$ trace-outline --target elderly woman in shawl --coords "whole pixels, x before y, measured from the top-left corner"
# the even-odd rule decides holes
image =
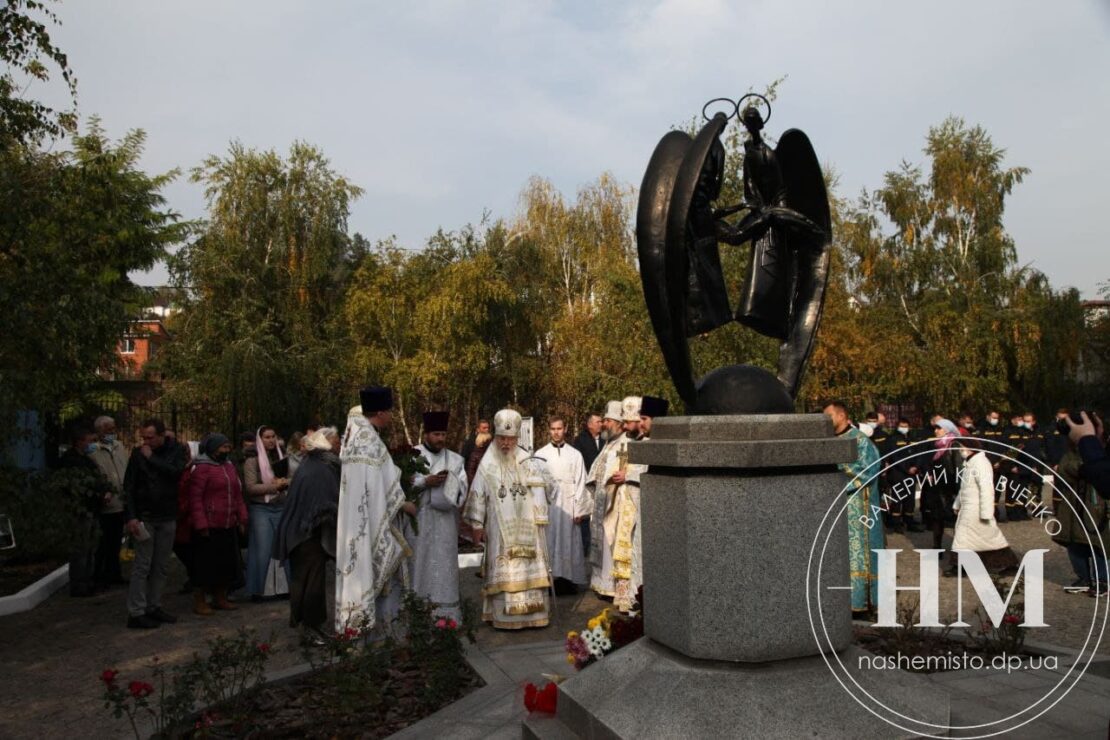
[[[340,479],[340,465],[338,454],[340,439],[334,426],[316,430],[302,440],[303,457],[293,478],[276,535],[273,556],[279,561],[291,563],[293,576],[290,586],[290,625],[296,627],[300,624],[319,633],[327,620],[326,575],[328,564],[334,563]]]

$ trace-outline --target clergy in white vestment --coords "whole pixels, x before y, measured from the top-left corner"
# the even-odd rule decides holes
[[[634,540],[639,519],[639,475],[643,467],[629,463],[628,443],[639,438],[640,396],[628,396],[621,403],[621,433],[607,448],[604,461],[595,461],[594,471],[595,509],[594,513],[601,525],[595,532],[600,531],[601,539],[598,554],[591,553],[591,561],[594,566],[594,573],[591,585],[598,594],[613,597],[614,605],[622,611],[628,612],[634,603],[636,590],[633,586],[633,562]]]
[[[631,574],[627,591],[616,606],[627,611],[635,600],[636,594],[643,583],[642,515],[642,499],[637,498],[637,521],[633,530]],[[639,441],[650,440],[654,419],[666,416],[669,408],[667,399],[646,395],[641,398],[640,411],[640,432]],[[630,464],[627,473],[627,479],[639,492],[640,476],[648,470],[647,466]]]
[[[548,590],[551,585],[544,528],[548,521],[548,508],[556,493],[556,484],[542,461],[530,456],[517,445],[522,420],[520,414],[510,408],[498,412],[494,419],[494,442],[489,445],[475,474],[464,516],[473,527],[475,542],[487,541],[483,569],[483,596],[482,619],[501,629],[515,629],[546,626],[549,622],[550,595]]]
[[[626,442],[622,427],[622,409],[620,401],[612,400],[607,403],[603,421],[607,439],[606,444],[596,458],[588,473],[586,487],[591,513],[591,542],[588,562],[591,572],[591,587],[599,596],[612,598],[614,594],[612,575],[611,543],[606,545],[604,524],[605,514],[611,507],[610,489],[606,484],[610,471],[615,469],[616,461],[613,457],[622,442]]]
[[[461,621],[459,586],[457,513],[465,502],[468,486],[463,457],[445,447],[449,412],[434,411],[423,414],[423,443],[415,448],[427,462],[428,475],[417,474],[413,481],[415,490],[419,491],[418,510],[416,517],[417,530],[411,532],[409,539],[413,546],[412,586],[416,594],[431,601],[437,616]]]
[[[404,561],[412,554],[402,534],[402,511],[415,515],[416,507],[406,500],[400,484],[400,470],[393,462],[382,436],[392,421],[392,393],[390,388],[371,386],[360,391],[361,406],[351,410],[340,450],[341,472],[336,550],[336,588],[335,621],[338,634],[349,628],[365,628],[373,637],[390,632],[399,611],[408,576]]]
[[[549,443],[535,452],[535,456],[545,462],[557,485],[557,493],[549,509],[547,532],[547,542],[556,593],[575,593],[578,585],[586,585],[589,581],[579,524],[590,513],[585,489],[586,473],[583,457],[579,451],[565,441],[566,423],[562,417],[556,416],[549,420]]]

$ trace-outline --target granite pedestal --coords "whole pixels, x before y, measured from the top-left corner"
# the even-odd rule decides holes
[[[656,420],[651,441],[630,446],[631,462],[651,466],[641,480],[641,518],[644,572],[645,636],[562,682],[556,718],[531,717],[524,725],[524,737],[650,738],[655,737],[896,737],[908,735],[874,717],[849,696],[829,670],[813,636],[807,604],[807,571],[811,544],[831,503],[838,498],[847,480],[836,464],[856,459],[853,441],[836,437],[826,416],[774,415],[680,417]],[[811,599],[822,588],[823,619],[830,643],[846,665],[855,665],[858,649],[850,646],[851,621],[846,521],[835,522],[820,581],[809,584]],[[946,725],[949,715],[947,695],[934,689],[921,677],[891,671],[877,683],[871,675],[858,677],[870,694],[912,716]]]

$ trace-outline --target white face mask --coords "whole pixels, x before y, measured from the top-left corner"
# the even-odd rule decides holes
[[[997,426],[999,422],[999,420],[995,418],[993,418],[988,420],[989,424],[992,426]]]
[[[897,431],[899,431],[897,432],[904,435],[909,433],[909,428],[907,427],[898,427]]]

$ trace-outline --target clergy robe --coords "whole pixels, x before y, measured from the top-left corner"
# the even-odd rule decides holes
[[[556,485],[544,462],[518,448],[507,456],[502,454],[495,443],[491,443],[477,470],[465,511],[465,519],[475,527],[484,529],[486,541],[483,573],[484,577],[482,619],[501,629],[515,629],[546,626],[549,621],[549,595],[550,581],[544,528],[547,523],[549,504],[556,496]]]
[[[463,457],[445,448],[438,453],[432,452],[423,445],[415,447],[428,463],[429,475],[446,470],[449,476],[441,486],[426,488],[425,476],[417,474],[413,481],[415,488],[421,489],[416,520],[418,531],[409,530],[409,539],[414,551],[412,566],[412,586],[415,593],[431,601],[437,616],[461,621],[459,589],[457,513],[465,501],[468,488]]]
[[[591,563],[593,570],[591,586],[598,594],[622,599],[618,607],[627,611],[636,592],[631,587],[633,551],[633,540],[638,519],[639,493],[637,467],[625,462],[626,483],[619,485],[609,483],[611,476],[621,468],[621,456],[627,454],[627,446],[631,439],[623,432],[610,442],[596,460],[591,473],[594,485],[594,508],[591,520]]]
[[[400,483],[400,471],[394,463],[384,443],[367,418],[360,413],[352,413],[349,417],[340,452],[341,468],[336,554],[336,630],[341,633],[348,627],[363,627],[379,634],[389,631],[399,611],[403,589],[407,586],[407,571],[403,563],[411,553],[401,531],[400,512],[405,499]]]
[[[879,453],[875,446],[864,434],[854,427],[850,427],[838,436],[856,440],[857,456],[853,462],[843,463],[837,466],[852,479],[844,490],[850,499],[844,515],[848,516],[849,558],[852,612],[869,611],[877,605],[878,578],[876,549],[883,549],[885,540],[881,516],[876,515],[882,505],[878,483],[881,464]],[[864,522],[871,521],[870,527]]]
[[[585,584],[589,582],[582,542],[581,528],[573,522],[576,517],[583,517],[590,514],[585,488],[586,472],[583,458],[580,452],[572,446],[564,443],[557,447],[549,443],[536,452],[536,457],[544,460],[557,485],[556,497],[549,508],[547,531],[547,542],[553,576],[571,581],[577,584]]]

